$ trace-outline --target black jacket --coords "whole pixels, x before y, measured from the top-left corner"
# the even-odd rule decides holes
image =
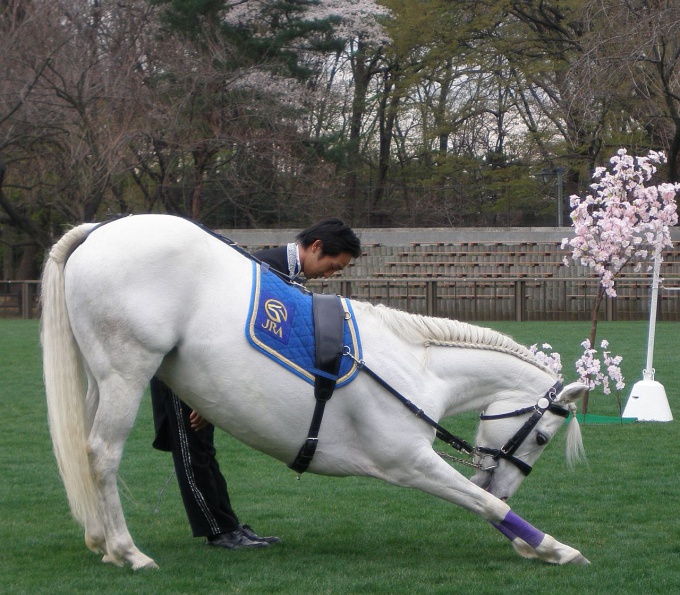
[[[283,245],[275,248],[261,250],[253,253],[254,256],[271,267],[287,276],[289,273],[288,266],[287,245]]]

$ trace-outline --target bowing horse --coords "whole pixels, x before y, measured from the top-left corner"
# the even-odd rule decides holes
[[[580,383],[563,386],[556,374],[538,361],[529,350],[498,332],[455,321],[416,315],[339,297],[343,331],[335,374],[319,371],[307,345],[314,334],[309,292],[280,278],[232,243],[190,221],[167,215],[136,215],[101,224],[83,224],[68,231],[52,248],[43,270],[41,338],[49,423],[53,447],[72,513],[84,528],[86,547],[103,554],[104,561],[135,568],[156,568],[155,562],[136,547],[128,531],[117,488],[117,470],[145,388],[155,374],[206,419],[244,443],[295,468],[302,447],[311,440],[315,446],[300,470],[331,476],[370,476],[398,486],[416,488],[474,512],[503,533],[521,556],[558,564],[588,564],[588,560],[577,550],[544,533],[513,512],[507,502],[588,387]],[[475,447],[455,437],[438,424],[441,419],[468,411],[482,412]],[[477,471],[468,480],[432,449],[436,436],[468,454]],[[335,388],[317,425],[317,437],[309,434],[316,404],[313,386],[319,375],[330,378]],[[568,426],[567,458],[577,458],[583,453],[579,425],[574,416]]]

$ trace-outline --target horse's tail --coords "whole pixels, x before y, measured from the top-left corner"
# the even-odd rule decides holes
[[[85,224],[69,230],[52,248],[43,268],[41,291],[42,308],[41,327],[41,340],[43,352],[43,372],[46,391],[49,425],[54,452],[73,516],[84,526],[98,515],[95,493],[95,482],[88,459],[87,436],[89,431],[85,411],[85,400],[87,385],[82,356],[72,331],[66,305],[64,279],[64,268],[67,258],[76,247],[85,240],[95,224]]]

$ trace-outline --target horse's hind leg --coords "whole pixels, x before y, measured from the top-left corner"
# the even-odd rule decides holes
[[[89,515],[84,519],[85,537],[86,544],[89,549],[97,553],[102,553],[106,554],[106,541],[103,522],[99,513],[95,515]],[[90,436],[99,402],[99,392],[97,383],[94,377],[87,369],[88,387],[85,403],[86,436]],[[88,450],[88,455],[92,458],[89,454],[92,450]]]
[[[89,545],[101,547],[103,529],[105,561],[121,566],[128,562],[134,569],[157,567],[153,560],[137,549],[127,528],[120,500],[117,484],[117,474],[123,451],[123,447],[133,425],[145,386],[142,382],[131,383],[120,374],[112,373],[105,379],[99,381],[99,395],[98,404],[88,442],[90,463],[99,494],[99,515],[103,527],[86,527],[86,540],[90,541]]]

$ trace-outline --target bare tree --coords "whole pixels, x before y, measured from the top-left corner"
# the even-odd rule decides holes
[[[680,180],[680,4],[671,0],[632,0],[625,2],[614,2],[610,0],[592,0],[586,3],[591,25],[585,41],[583,56],[578,66],[592,73],[584,82],[583,87],[593,93],[593,89],[602,89],[607,95],[607,99],[615,109],[611,109],[610,135],[618,138],[620,144],[633,148],[663,148],[668,154],[667,173],[669,180],[676,181]]]
[[[145,32],[149,32],[150,10],[143,2],[122,3],[99,1],[84,5],[80,2],[35,0],[24,4],[21,19],[15,20],[3,62],[2,87],[5,91],[0,126],[3,140],[0,150],[5,166],[5,186],[1,204],[9,222],[26,233],[35,246],[47,248],[63,223],[91,220],[100,212],[110,208],[112,183],[129,167],[123,159],[130,133],[143,116],[139,109],[139,94],[144,90],[138,67],[143,60],[140,45]]]

